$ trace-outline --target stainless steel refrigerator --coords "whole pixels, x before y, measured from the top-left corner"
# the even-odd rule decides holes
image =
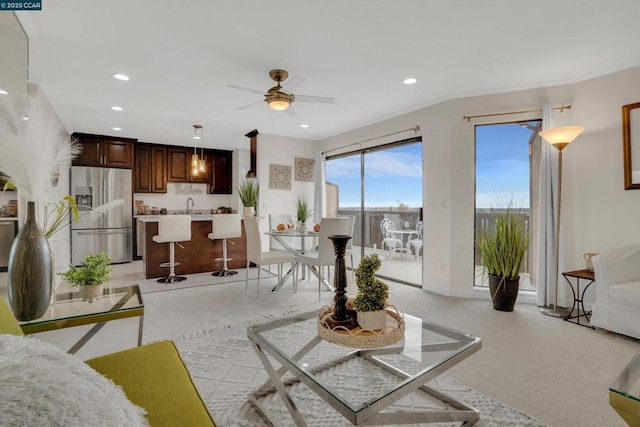
[[[88,253],[96,254],[103,251],[117,263],[132,262],[132,171],[126,169],[72,166],[71,171],[71,193],[77,203],[80,215],[79,221],[71,223],[71,260],[74,265],[79,265]]]

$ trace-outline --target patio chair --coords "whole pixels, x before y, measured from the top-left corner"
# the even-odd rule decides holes
[[[422,248],[423,242],[423,224],[421,220],[416,223],[416,229],[417,237],[414,239],[409,239],[407,242],[406,247],[409,252],[411,252],[412,248],[415,253],[415,261],[417,262],[419,259],[419,253]]]
[[[403,244],[401,239],[397,238],[395,233],[393,231],[395,228],[395,224],[391,219],[385,218],[380,222],[380,226],[382,237],[382,241],[381,248],[383,252],[386,245],[389,251],[389,257],[392,258],[394,253],[397,252],[398,248],[402,249]]]

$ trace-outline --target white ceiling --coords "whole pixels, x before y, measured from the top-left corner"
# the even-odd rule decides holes
[[[261,132],[317,140],[452,98],[573,82],[640,65],[640,1],[636,0],[296,0],[211,0],[207,1],[60,0],[43,2],[43,11],[18,14],[30,38],[30,81],[41,85],[69,131],[126,136],[149,142],[190,145],[194,123],[203,124],[205,147],[231,148],[247,144],[244,134],[255,128]],[[280,67],[307,80],[295,93],[337,98],[334,105],[294,103],[297,117],[270,110],[264,102],[237,112],[236,108],[261,99],[259,95],[227,88],[229,83],[265,91],[273,85],[267,71]],[[118,72],[131,76],[130,82],[120,82],[111,77]],[[414,86],[402,85],[408,75],[419,79]],[[110,110],[113,104],[124,108],[123,113]],[[114,133],[113,126],[124,129]]]

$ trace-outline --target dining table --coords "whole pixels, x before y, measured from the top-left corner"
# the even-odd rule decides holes
[[[294,229],[280,231],[278,230],[272,230],[265,232],[265,234],[271,236],[279,243],[290,253],[296,257],[296,261],[292,264],[292,268],[285,274],[272,290],[273,291],[278,291],[298,267],[299,263],[298,256],[307,252],[306,243],[307,238],[317,238],[320,233],[313,231],[304,231],[304,232]],[[306,268],[319,279],[321,275],[315,266],[303,264],[302,273],[302,279],[306,279]],[[299,248],[293,246],[290,238],[299,238],[301,243]],[[333,288],[324,277],[322,281],[323,286],[329,290],[333,291]]]
[[[390,258],[393,258],[392,252],[397,251],[401,252],[401,257],[403,258],[405,253],[409,253],[409,250],[406,245],[411,236],[414,235],[418,236],[417,230],[413,229],[391,229],[390,232],[399,237],[402,247],[398,249],[394,249],[391,253]]]

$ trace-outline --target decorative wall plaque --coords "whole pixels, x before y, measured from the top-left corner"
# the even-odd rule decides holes
[[[314,181],[314,176],[315,160],[313,159],[299,158],[295,158],[295,181]]]
[[[291,180],[292,170],[291,166],[281,165],[277,165],[271,164],[270,169],[269,188],[273,189],[290,190],[291,188]]]
[[[201,188],[197,188],[192,184],[188,184],[183,186],[182,184],[175,184],[175,194],[178,195],[200,195],[204,193],[203,189]]]

